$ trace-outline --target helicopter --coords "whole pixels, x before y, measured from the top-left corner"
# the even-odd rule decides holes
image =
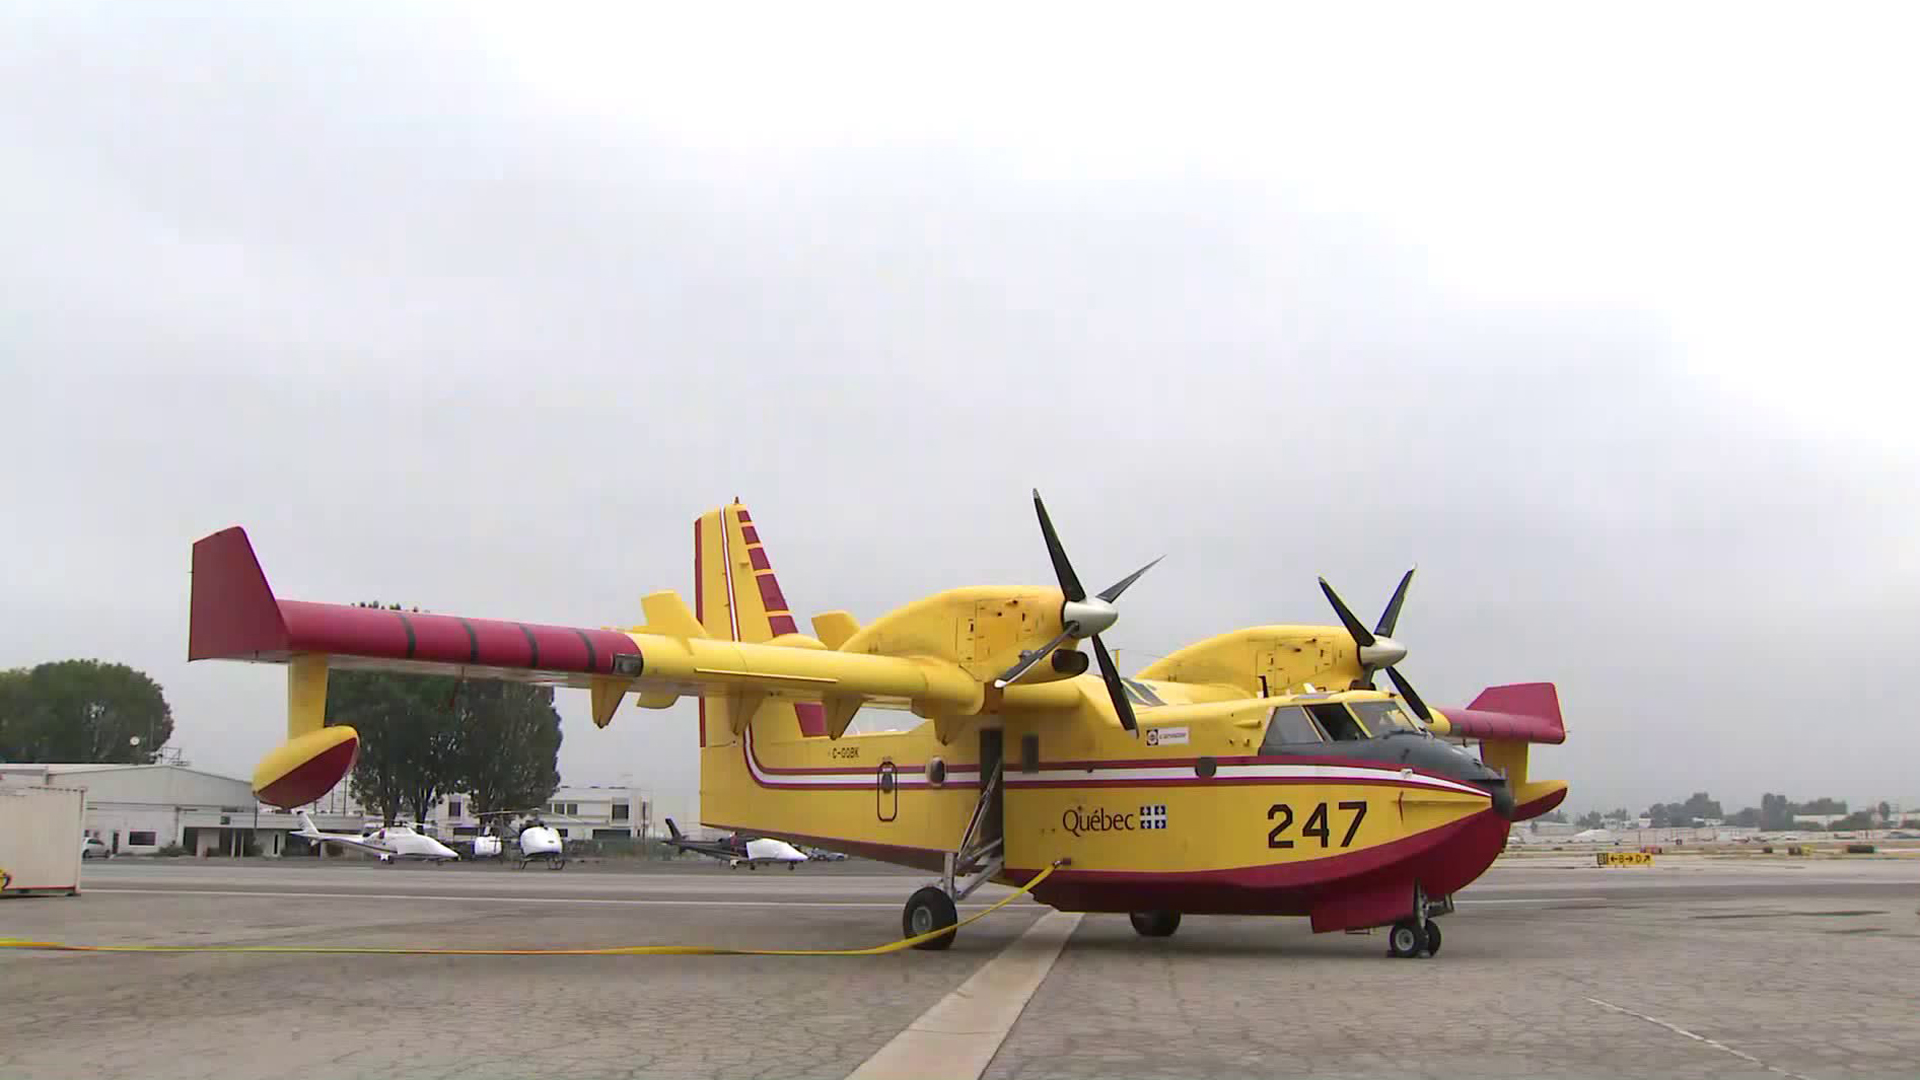
[[[737,499],[694,520],[694,605],[668,590],[643,597],[644,623],[624,629],[568,627],[276,599],[243,529],[229,528],[195,542],[188,656],[286,664],[289,738],[254,771],[255,793],[270,805],[297,805],[331,786],[351,765],[358,739],[351,727],[324,725],[327,673],[334,666],[526,680],[588,689],[593,721],[604,728],[629,696],[644,710],[697,698],[702,825],[916,867],[940,875],[905,901],[901,928],[915,937],[956,926],[958,902],[989,881],[1021,887],[1052,867],[1032,896],[1061,910],[1124,913],[1142,937],[1170,937],[1186,914],[1306,916],[1315,932],[1387,928],[1389,956],[1436,956],[1453,894],[1477,878],[1505,848],[1510,824],[1548,812],[1566,797],[1566,783],[1528,777],[1529,746],[1565,741],[1557,692],[1550,682],[1491,686],[1465,708],[1431,708],[1399,668],[1409,651],[1394,637],[1414,572],[1408,571],[1371,628],[1321,579],[1339,625],[1257,625],[1190,644],[1123,678],[1101,636],[1120,619],[1118,601],[1159,559],[1092,593],[1084,586],[1036,490],[1032,501],[1056,586],[962,587],[914,601],[864,626],[848,611],[821,613],[800,633],[753,520]],[[847,727],[861,708],[907,709],[921,721],[906,731],[852,733]],[[950,932],[917,947],[946,948]]]

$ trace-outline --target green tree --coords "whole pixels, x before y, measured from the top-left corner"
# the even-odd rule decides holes
[[[1710,798],[1707,792],[1695,792],[1680,807],[1680,816],[1685,819],[1684,824],[1698,824],[1708,820],[1722,820],[1724,816],[1720,803]]]
[[[560,783],[557,762],[562,737],[560,716],[553,706],[553,688],[506,681],[484,680],[465,683],[458,695],[461,744],[453,784],[468,796],[474,813],[520,810],[544,803]]]
[[[1756,828],[1760,826],[1762,814],[1761,808],[1749,807],[1739,811],[1729,820],[1733,826],[1747,828]]]
[[[1587,813],[1578,820],[1578,824],[1584,829],[1602,828],[1604,824],[1604,818],[1598,809]]]
[[[1867,810],[1855,811],[1844,818],[1835,821],[1829,826],[1832,830],[1841,831],[1868,830],[1874,828],[1875,820],[1872,812]]]
[[[1794,806],[1786,796],[1769,793],[1763,795],[1760,808],[1760,828],[1767,830],[1785,830],[1793,827]]]
[[[41,664],[33,668],[0,672],[0,760],[84,763],[151,763],[174,732],[171,713],[160,686],[144,673],[122,664],[76,659]]]
[[[349,670],[332,672],[328,685],[327,723],[353,726],[361,736],[359,753],[350,777],[350,789],[356,799],[378,812],[389,825],[410,808],[416,821],[421,821],[453,779],[460,733],[453,701],[456,682],[452,677]]]

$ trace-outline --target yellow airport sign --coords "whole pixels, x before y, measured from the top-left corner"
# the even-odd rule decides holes
[[[1652,866],[1655,858],[1651,853],[1635,851],[1619,851],[1617,852],[1603,852],[1596,855],[1597,864],[1602,867],[1639,866]]]

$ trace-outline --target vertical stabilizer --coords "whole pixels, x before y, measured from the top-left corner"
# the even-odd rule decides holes
[[[797,625],[773,570],[757,528],[746,508],[737,501],[701,516],[695,523],[695,615],[711,637],[762,644],[776,637],[797,632]],[[822,705],[808,702],[792,704],[770,699],[757,707],[762,718],[794,715],[800,733],[808,736],[828,734]],[[702,698],[702,746],[725,740],[716,738],[720,729],[728,726],[724,712],[733,705],[716,696]],[[781,731],[777,721],[772,730]]]

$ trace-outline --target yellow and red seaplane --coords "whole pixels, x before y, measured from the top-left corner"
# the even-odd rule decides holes
[[[359,740],[351,727],[326,725],[328,671],[359,668],[531,681],[587,688],[595,724],[605,727],[628,696],[648,710],[699,699],[702,823],[939,872],[942,877],[907,900],[902,928],[912,936],[955,925],[957,902],[989,880],[1018,886],[1060,863],[1033,895],[1060,910],[1128,913],[1140,935],[1171,936],[1184,914],[1306,915],[1317,932],[1389,926],[1390,955],[1437,954],[1440,916],[1503,849],[1511,822],[1545,813],[1565,798],[1566,784],[1528,778],[1528,744],[1565,741],[1556,692],[1549,682],[1490,687],[1465,708],[1430,708],[1397,667],[1408,651],[1392,638],[1413,574],[1410,570],[1371,629],[1321,580],[1341,625],[1265,625],[1234,631],[1188,646],[1126,678],[1100,637],[1118,620],[1117,602],[1153,563],[1092,594],[1083,586],[1036,491],[1034,503],[1057,586],[960,588],[919,600],[863,626],[844,610],[814,616],[811,635],[799,632],[752,517],[736,501],[695,520],[693,606],[670,590],[643,597],[643,626],[591,629],[276,599],[241,528],[229,528],[194,544],[189,658],[284,663],[288,669],[288,741],[259,764],[253,787],[267,804],[299,807],[329,790],[350,768]],[[847,730],[861,708],[909,709],[921,721],[909,730],[864,734]],[[1398,693],[1374,688],[1383,669]]]

